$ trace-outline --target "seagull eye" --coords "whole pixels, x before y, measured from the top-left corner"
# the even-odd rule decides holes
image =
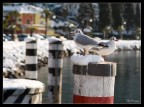
[[[79,31],[76,31],[76,33],[79,33]]]

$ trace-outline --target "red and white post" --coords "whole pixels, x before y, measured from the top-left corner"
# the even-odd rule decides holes
[[[110,62],[102,62],[100,63],[89,63],[88,66],[83,66],[75,65],[73,66],[74,80],[73,98],[73,103],[84,103],[101,104],[113,104],[114,102],[114,88],[116,72],[116,63]]]

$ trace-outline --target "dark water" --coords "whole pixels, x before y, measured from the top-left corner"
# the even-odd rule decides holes
[[[117,64],[117,74],[115,78],[115,86],[114,99],[114,103],[117,104],[127,104],[131,103],[133,104],[137,104],[141,103],[141,89],[140,91],[141,84],[140,86],[141,80],[141,51],[122,51],[120,52],[115,52],[107,57],[106,61],[116,62]],[[62,93],[62,103],[67,104],[67,103],[72,104],[73,90],[73,79],[72,68],[72,64],[70,60],[70,58],[64,58],[63,69],[63,74]],[[40,68],[39,76],[39,80],[46,84],[46,90],[47,88],[47,72],[48,68],[47,66]],[[43,94],[43,103],[47,103],[47,89]]]

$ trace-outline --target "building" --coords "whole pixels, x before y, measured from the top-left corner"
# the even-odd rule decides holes
[[[30,28],[36,28],[35,32],[38,33],[44,33],[45,31],[45,21],[44,17],[40,17],[42,16],[42,13],[43,9],[42,8],[31,5],[29,5],[25,3],[14,3],[10,5],[3,5],[3,15],[3,19],[5,19],[4,17],[5,17],[7,13],[11,11],[15,11],[15,10],[19,12],[20,13],[20,17],[17,20],[16,24],[20,26],[21,30],[16,32],[19,33],[30,33]]]

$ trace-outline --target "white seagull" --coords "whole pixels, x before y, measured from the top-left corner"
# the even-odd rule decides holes
[[[99,44],[100,43],[95,40],[84,34],[80,29],[76,29],[74,32],[71,32],[71,35],[74,35],[74,41],[76,44],[78,46],[84,49],[84,54],[88,54],[88,50],[89,50],[93,47],[95,46],[96,48]]]
[[[117,38],[113,36],[113,37],[110,38],[108,42],[99,42],[99,47],[93,47],[88,51],[93,52],[94,52],[102,56],[106,56],[114,52],[116,48],[116,42],[114,42],[119,40],[115,39]]]
[[[84,49],[84,54],[88,54],[88,51],[93,52],[102,56],[105,56],[110,54],[114,52],[116,48],[116,44],[115,41],[118,41],[114,36],[110,38],[111,39],[107,42],[99,42],[88,36],[84,34],[83,33],[80,29],[78,29],[73,32],[71,32],[71,36],[73,33],[74,37],[74,41],[76,44],[77,45],[82,48]]]

